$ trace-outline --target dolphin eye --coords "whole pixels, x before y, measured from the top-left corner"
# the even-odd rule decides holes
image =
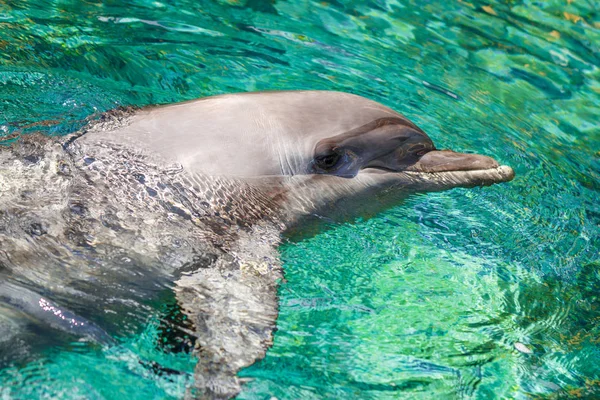
[[[328,154],[324,155],[316,156],[314,161],[315,161],[316,166],[320,168],[321,169],[327,170],[333,168],[339,161],[341,157],[341,154],[333,152],[333,153]]]
[[[428,148],[423,145],[417,145],[410,148],[411,153],[412,152],[418,156],[422,156],[432,150],[433,149]]]

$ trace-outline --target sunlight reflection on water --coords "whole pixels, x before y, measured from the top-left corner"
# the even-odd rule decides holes
[[[518,177],[507,185],[418,196],[374,219],[336,227],[313,238],[282,246],[287,282],[281,286],[281,313],[274,345],[265,359],[241,373],[252,380],[239,398],[387,398],[569,396],[600,396],[598,353],[599,290],[600,162],[600,58],[600,23],[595,2],[533,1],[447,2],[386,1],[265,1],[249,0],[212,2],[135,0],[128,5],[90,1],[7,1],[0,2],[0,137],[8,140],[33,131],[59,136],[78,129],[88,117],[120,105],[167,103],[227,92],[282,89],[319,89],[348,91],[377,100],[407,115],[429,133],[438,146],[490,155],[515,169]],[[51,349],[29,365],[9,367],[0,373],[1,393],[17,397],[42,396],[117,398],[182,397],[189,377],[169,378],[140,368],[111,350],[76,344],[73,348]],[[140,326],[120,339],[128,353],[169,360],[163,362],[191,372],[193,359],[156,350],[155,320],[139,319]],[[136,386],[136,394],[118,389]]]

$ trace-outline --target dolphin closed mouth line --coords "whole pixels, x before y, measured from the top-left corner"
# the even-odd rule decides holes
[[[510,176],[511,179],[514,178],[514,172],[511,167],[504,165],[498,165],[500,166],[483,169],[454,170],[438,171],[416,171],[410,170],[404,171],[408,174],[415,175],[421,174],[426,175],[432,175],[436,174],[438,175],[449,174],[472,173],[477,173],[496,172],[505,175]]]

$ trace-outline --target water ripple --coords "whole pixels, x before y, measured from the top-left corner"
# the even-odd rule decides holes
[[[518,177],[508,185],[418,196],[374,219],[337,227],[316,237],[282,247],[287,282],[281,286],[281,311],[275,343],[266,359],[242,373],[253,380],[239,398],[345,398],[526,397],[557,398],[600,395],[599,337],[600,153],[600,25],[595,1],[488,1],[428,2],[388,0],[343,2],[227,0],[214,2],[135,0],[126,5],[109,2],[7,0],[0,2],[0,141],[35,132],[59,135],[77,130],[91,116],[116,106],[163,103],[234,91],[289,89],[343,90],[365,95],[401,111],[429,133],[438,147],[488,154],[515,168]],[[137,385],[140,397],[182,397],[189,375],[168,376],[139,364],[133,355],[142,355],[165,368],[191,372],[190,357],[156,349],[156,322],[165,316],[160,304],[149,304],[124,319],[112,311],[99,319],[117,327],[124,346],[104,350],[85,344],[62,347],[48,354],[16,344],[14,350],[28,353],[33,363],[1,370],[2,395],[117,398],[116,386]],[[73,371],[82,372],[77,381],[70,378]]]

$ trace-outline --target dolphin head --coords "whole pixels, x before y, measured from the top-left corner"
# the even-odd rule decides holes
[[[513,169],[501,165],[488,156],[439,150],[425,132],[398,112],[379,103],[353,94],[324,91],[286,91],[249,93],[215,96],[183,103],[134,110],[119,122],[90,129],[75,141],[79,146],[97,148],[112,146],[131,148],[158,163],[181,166],[184,171],[194,176],[236,180],[257,187],[266,198],[275,197],[274,202],[289,210],[291,215],[319,214],[326,218],[333,205],[345,203],[348,214],[366,205],[377,205],[378,211],[392,206],[408,194],[493,184],[509,181],[514,177]],[[391,202],[383,202],[385,196]]]
[[[351,220],[358,217],[369,217],[396,205],[413,193],[441,191],[459,187],[486,186],[512,180],[515,176],[512,168],[500,164],[491,157],[475,154],[461,153],[448,150],[437,150],[431,138],[421,129],[397,113],[396,116],[381,118],[334,136],[315,138],[312,154],[305,156],[305,172],[289,180],[291,184],[288,199],[295,198],[291,221],[292,231],[300,223],[305,230],[306,223]]]
[[[470,186],[487,185],[509,181],[514,177],[514,173],[510,167],[502,166],[491,157],[476,154],[460,153],[449,150],[437,150],[433,142],[425,132],[406,119],[397,117],[381,118],[359,127],[332,137],[324,138],[317,142],[307,168],[307,173],[330,175],[351,179],[363,174],[389,174],[388,178],[393,179],[394,174],[403,173],[401,178],[406,179],[412,176],[414,181],[429,181],[428,190],[434,190],[436,181],[440,184],[440,190],[448,188],[450,181],[456,186]]]

